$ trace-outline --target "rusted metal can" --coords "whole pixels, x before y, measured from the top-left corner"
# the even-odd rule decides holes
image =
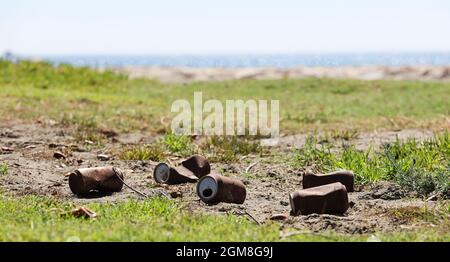
[[[175,167],[171,167],[165,163],[161,163],[156,166],[153,173],[155,181],[159,183],[168,184],[176,184],[192,182],[197,182],[199,178],[204,176],[210,173],[210,165],[206,158],[199,155],[195,155],[183,161],[180,166]]]
[[[78,169],[70,173],[69,178],[69,186],[72,192],[77,195],[80,196],[86,195],[92,191],[97,191],[106,193],[117,192],[121,191],[123,186],[123,182],[124,176],[121,170],[117,168],[113,167],[95,167],[93,168],[84,168]]]
[[[155,167],[154,172],[154,178],[157,183],[168,184],[173,184],[188,183],[188,182],[192,183],[198,181],[198,177],[195,176],[193,172],[186,168],[182,166],[176,167],[174,168],[165,163],[160,163]]]
[[[198,195],[202,201],[212,204],[221,202],[230,203],[243,204],[245,200],[246,196],[246,189],[244,184],[240,180],[219,175],[220,174],[210,174],[203,177],[198,181],[196,189]]]
[[[195,155],[181,162],[181,166],[184,167],[192,172],[196,177],[200,178],[209,174],[211,170],[210,167],[209,161],[204,157],[200,155]]]
[[[306,171],[303,175],[303,188],[305,189],[324,185],[333,183],[338,182],[342,183],[346,188],[347,192],[354,192],[354,175],[352,171],[344,170],[337,171],[325,174],[315,174],[310,171]]]
[[[346,212],[349,207],[348,196],[346,188],[342,183],[334,183],[300,190],[290,194],[289,196],[291,208],[291,214],[295,216],[298,215],[306,215],[314,213],[321,214],[342,214]]]

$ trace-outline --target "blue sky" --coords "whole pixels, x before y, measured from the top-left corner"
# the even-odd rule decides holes
[[[65,0],[12,0],[0,2],[0,53],[7,50],[21,54],[183,54],[260,53],[313,53],[346,52],[450,51],[450,1],[446,0],[313,0],[308,1],[296,0],[164,0],[157,1],[131,0]]]

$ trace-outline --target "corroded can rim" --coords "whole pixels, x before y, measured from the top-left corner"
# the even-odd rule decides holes
[[[161,183],[163,184],[168,182],[170,178],[170,167],[168,164],[164,163],[159,163],[154,169],[153,174],[154,178],[157,183]]]
[[[203,201],[208,202],[214,202],[219,190],[219,181],[214,176],[209,175],[202,177],[198,182],[196,188],[197,194]]]

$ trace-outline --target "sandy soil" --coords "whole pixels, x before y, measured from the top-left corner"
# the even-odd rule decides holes
[[[385,210],[403,207],[419,207],[424,205],[423,201],[413,198],[409,198],[410,194],[394,184],[384,183],[357,189],[354,193],[348,194],[353,206],[344,216],[326,215],[313,215],[294,217],[289,216],[288,193],[295,191],[301,187],[301,170],[292,169],[287,163],[281,162],[276,163],[250,156],[243,161],[233,164],[213,164],[212,168],[216,171],[224,170],[229,174],[241,177],[247,188],[247,199],[243,205],[228,204],[206,205],[200,201],[195,192],[195,184],[185,184],[174,186],[160,186],[153,181],[152,172],[157,163],[150,161],[126,161],[116,160],[100,161],[96,156],[103,153],[110,154],[113,148],[119,148],[125,144],[152,141],[153,137],[140,134],[120,134],[105,147],[99,150],[90,150],[87,144],[75,143],[68,130],[58,126],[43,123],[23,124],[3,123],[0,127],[0,146],[12,149],[0,151],[0,162],[5,163],[9,166],[8,175],[0,179],[0,188],[15,195],[33,194],[51,196],[81,204],[93,201],[115,201],[141,197],[126,187],[122,192],[104,196],[94,196],[90,198],[78,198],[71,193],[68,183],[67,173],[81,167],[106,166],[120,167],[126,173],[125,180],[127,184],[148,195],[175,196],[186,205],[185,209],[194,212],[206,212],[215,214],[226,213],[252,217],[260,223],[266,222],[275,214],[284,214],[288,218],[281,221],[282,225],[296,228],[300,230],[317,231],[328,229],[346,233],[368,233],[376,231],[390,231],[398,229],[413,228],[418,226],[392,216]],[[401,139],[412,136],[420,139],[431,136],[430,133],[417,130],[404,130],[396,132],[389,132],[374,134],[361,134],[357,142],[362,148],[374,141],[380,142],[393,139],[398,135]],[[286,137],[281,143],[281,147],[287,147],[291,143],[301,147],[304,135]],[[258,176],[242,176],[249,163],[258,162],[249,172]],[[56,151],[60,151],[67,155],[65,159],[55,159],[52,154]],[[431,209],[435,202],[431,202],[426,204]],[[180,160],[173,159],[174,163]]]
[[[382,79],[405,80],[438,81],[450,81],[450,66],[416,66],[412,67],[408,66],[360,66],[358,67],[299,67],[283,69],[279,68],[203,68],[173,67],[127,67],[113,70],[127,74],[132,78],[142,77],[156,79],[162,82],[167,82],[184,83],[198,81],[216,81],[246,79],[290,79],[310,77],[323,77],[345,79],[377,80]]]
[[[418,141],[433,138],[434,135],[432,131],[427,130],[409,129],[404,129],[396,131],[388,131],[365,133],[357,134],[357,139],[350,141],[355,145],[356,149],[361,150],[367,150],[370,146],[374,148],[379,148],[384,143],[390,142],[394,142],[398,139],[402,140],[411,139],[415,139]],[[279,147],[294,148],[301,148],[305,143],[307,139],[308,135],[302,134],[298,134],[296,135],[290,135],[279,138],[278,143]],[[338,147],[341,145],[337,144],[336,146]],[[318,135],[321,136],[320,132]]]

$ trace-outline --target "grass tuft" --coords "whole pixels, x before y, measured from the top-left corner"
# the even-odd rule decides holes
[[[193,151],[193,146],[190,137],[189,137],[185,135],[177,135],[173,133],[168,133],[164,135],[163,139],[163,143],[168,150],[172,153],[177,153],[183,155],[188,155],[192,153]]]
[[[394,143],[384,145],[381,157],[386,167],[386,177],[395,181],[407,188],[415,191],[422,195],[426,195],[435,191],[450,197],[450,160],[449,156],[450,140],[450,133],[447,132],[436,136],[432,139],[426,140],[421,142],[411,139],[403,143],[398,140]]]
[[[359,184],[365,184],[378,181],[384,179],[382,170],[384,167],[382,161],[377,157],[375,152],[373,148],[370,148],[366,151],[361,151],[357,150],[352,146],[346,146],[343,150],[339,156],[333,159],[333,168],[345,169],[355,171],[355,182]]]
[[[1,165],[0,163],[0,175],[7,175],[8,171],[8,166],[6,164],[2,163]]]
[[[229,136],[213,136],[207,138],[207,140],[202,143],[200,147],[209,157],[210,161],[215,162],[222,162],[229,163],[238,160],[240,156],[243,156],[251,154],[260,154],[263,152],[262,148],[260,144],[257,140],[253,140],[245,137]]]
[[[44,62],[38,62],[22,60],[16,63],[12,63],[8,61],[0,59],[0,72],[3,72],[0,76],[0,83],[3,84],[28,85],[33,85],[41,89],[53,89],[63,85],[67,88],[71,86],[84,86],[86,90],[90,90],[108,87],[109,84],[113,82],[123,82],[127,80],[127,76],[121,74],[117,74],[107,70],[100,72],[91,69],[87,67],[76,67],[66,64],[60,64],[59,66],[55,66],[50,63]]]
[[[307,137],[305,145],[300,149],[296,153],[294,159],[294,166],[298,168],[298,167],[305,168],[307,167],[317,172],[326,172],[331,170],[333,166],[334,157],[331,151],[331,146],[326,144],[322,143],[318,147],[318,140],[315,135],[311,135]]]
[[[161,161],[165,158],[165,154],[163,146],[159,144],[153,144],[151,145],[139,145],[131,146],[125,149],[119,154],[119,158],[123,160],[142,160]]]
[[[93,116],[88,116],[76,114],[75,115],[71,114],[64,114],[61,120],[61,125],[69,126],[74,128],[73,135],[76,141],[81,142],[87,141],[91,141],[95,143],[100,144],[104,143],[107,137],[99,131],[99,126],[97,118]]]
[[[411,224],[419,222],[427,222],[432,223],[436,225],[439,224],[442,229],[450,230],[450,220],[449,216],[450,212],[450,205],[441,204],[434,208],[430,208],[425,205],[422,207],[401,207],[394,209],[388,209],[387,211],[388,215],[390,215],[400,220],[404,223]]]

